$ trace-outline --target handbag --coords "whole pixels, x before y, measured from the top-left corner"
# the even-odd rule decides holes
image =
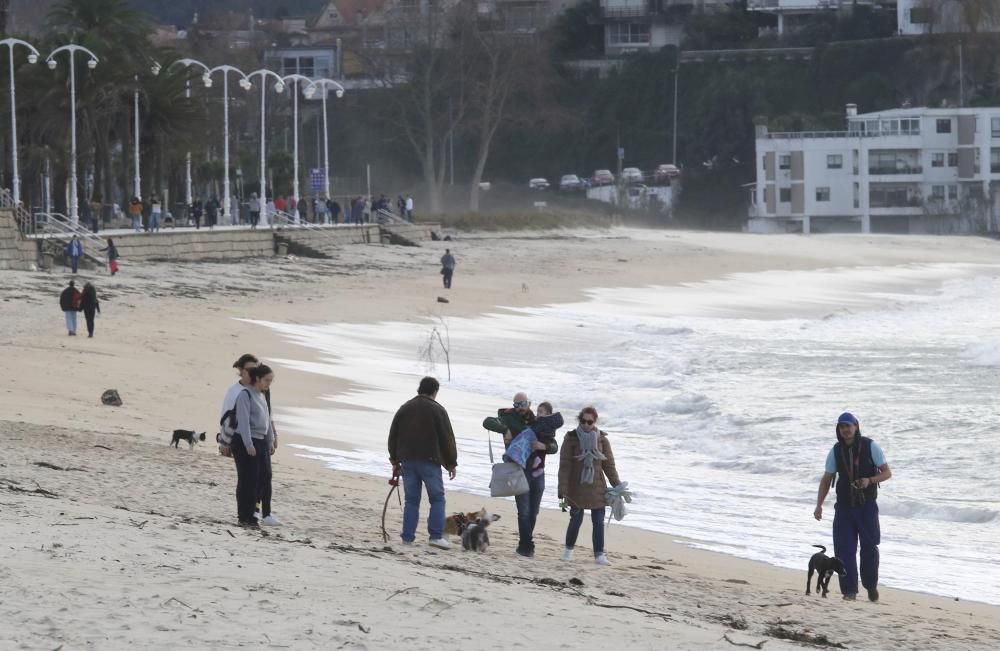
[[[529,492],[529,486],[524,469],[516,463],[508,461],[498,463],[494,463],[494,458],[491,439],[489,442],[489,448],[492,471],[490,485],[491,497],[513,497]]]

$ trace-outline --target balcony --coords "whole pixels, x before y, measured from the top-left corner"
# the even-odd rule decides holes
[[[923,167],[919,165],[894,165],[890,166],[869,166],[869,174],[874,175],[894,175],[923,174]]]
[[[838,4],[838,0],[748,0],[747,9],[751,11],[816,11],[837,8]]]
[[[601,10],[601,15],[606,19],[621,19],[642,18],[650,15],[650,10],[644,2],[642,5],[633,5],[623,6],[619,5],[607,6],[602,5]]]

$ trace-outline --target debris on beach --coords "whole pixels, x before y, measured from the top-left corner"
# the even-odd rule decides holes
[[[113,389],[108,389],[103,392],[101,398],[102,404],[112,406],[122,406],[123,403],[117,390]]]

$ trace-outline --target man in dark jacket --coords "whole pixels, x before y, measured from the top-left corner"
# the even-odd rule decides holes
[[[836,429],[837,442],[827,456],[824,474],[820,482],[814,516],[818,521],[822,519],[822,505],[836,476],[836,498],[833,531],[835,556],[843,562],[846,572],[839,580],[843,599],[854,600],[858,589],[857,547],[860,540],[860,569],[862,585],[866,588],[870,601],[877,601],[879,597],[877,588],[878,580],[880,528],[876,503],[878,484],[891,478],[892,474],[883,452],[877,443],[861,434],[858,420],[848,411],[838,417]]]
[[[61,310],[64,312],[65,320],[69,336],[76,336],[77,313],[80,309],[81,299],[81,294],[75,287],[75,281],[71,280],[66,288],[61,292],[59,301]]]
[[[389,457],[394,476],[402,474],[405,497],[402,538],[403,544],[413,544],[418,522],[422,486],[426,488],[430,505],[428,523],[429,545],[443,549],[450,549],[450,544],[444,536],[445,514],[445,498],[441,466],[448,470],[449,480],[456,477],[457,451],[454,435],[447,411],[436,400],[439,384],[435,378],[425,377],[420,382],[417,396],[401,406],[396,413],[392,422],[388,439]]]

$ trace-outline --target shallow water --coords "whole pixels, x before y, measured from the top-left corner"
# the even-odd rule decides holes
[[[1000,268],[966,265],[914,265],[900,267],[740,274],[716,281],[666,288],[594,290],[585,302],[446,320],[453,380],[444,382],[439,398],[452,416],[460,448],[459,476],[449,488],[488,494],[489,458],[482,418],[505,405],[516,390],[528,391],[535,403],[548,399],[568,417],[586,404],[595,405],[612,440],[621,478],[628,481],[637,497],[624,523],[694,539],[696,546],[803,570],[814,544],[831,545],[832,496],[822,523],[811,517],[825,456],[835,441],[834,420],[845,409],[859,417],[863,433],[880,442],[895,476],[880,490],[882,581],[887,585],[999,604],[1000,470],[996,426],[1000,330],[996,322]],[[284,426],[308,435],[355,442],[351,451],[311,447],[300,452],[334,468],[386,475],[385,437],[395,407],[413,395],[419,377],[428,372],[445,377],[445,364],[430,365],[418,354],[435,324],[428,323],[332,324],[311,327],[263,324],[316,351],[308,360],[276,360],[279,364],[348,378],[361,384],[326,410],[278,410]],[[556,508],[553,466],[544,505]],[[625,531],[616,523],[609,532],[609,551]]]

